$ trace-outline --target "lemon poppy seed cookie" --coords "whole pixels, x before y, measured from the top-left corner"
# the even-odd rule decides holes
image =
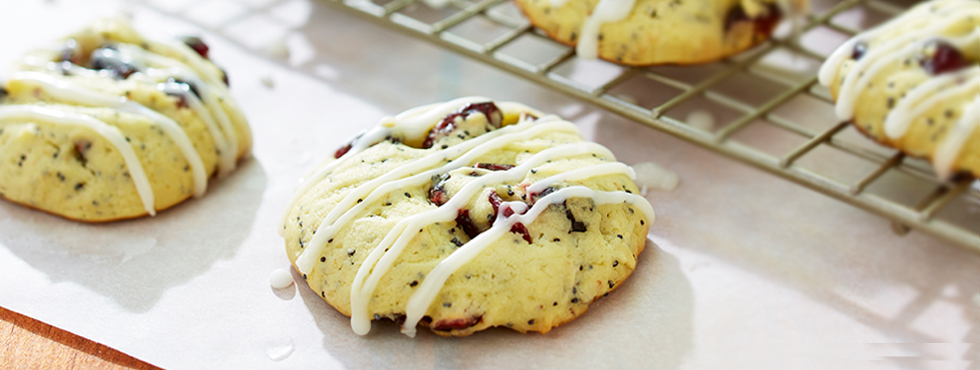
[[[251,147],[251,134],[246,120],[228,93],[226,74],[207,58],[208,48],[199,38],[186,37],[179,41],[158,41],[142,37],[123,19],[103,19],[62,40],[54,47],[32,51],[22,58],[5,82],[0,100],[0,197],[18,203],[76,220],[98,222],[140,217],[170,207],[190,197],[203,195],[211,175],[229,173]]]
[[[820,71],[820,82],[828,86],[836,102],[836,113],[840,119],[850,121],[862,132],[880,143],[896,148],[910,156],[930,159],[941,179],[961,172],[980,177],[980,0],[934,0],[917,5],[892,21],[858,35],[846,42],[831,55]]]
[[[545,332],[580,315],[596,299],[618,287],[633,272],[655,214],[647,201],[639,195],[630,169],[599,144],[584,142],[574,124],[518,104],[471,97],[409,110],[360,135],[302,182],[280,225],[289,258],[313,290],[344,315],[351,316],[352,327],[359,335],[369,332],[372,320],[389,319],[401,323],[403,332],[413,336],[418,324],[444,336],[462,336],[491,327],[507,327],[516,330]]]
[[[599,58],[626,65],[693,64],[714,61],[750,48],[768,39],[784,15],[798,12],[808,4],[805,0],[546,0],[514,0],[533,25],[539,28],[556,41],[576,47],[578,56],[585,59]]]

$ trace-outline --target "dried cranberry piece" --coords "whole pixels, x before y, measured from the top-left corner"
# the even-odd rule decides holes
[[[447,172],[446,174],[436,175],[431,178],[431,186],[429,192],[429,197],[430,201],[438,206],[441,206],[450,200],[445,191],[445,184],[450,179],[450,175]]]
[[[469,210],[465,209],[458,210],[458,215],[455,221],[459,227],[460,226],[470,239],[477,237],[481,232],[473,222],[469,215]]]
[[[109,71],[115,79],[125,79],[139,70],[136,66],[127,62],[113,46],[103,46],[102,48],[96,49],[93,53],[91,60],[92,65],[92,69]]]
[[[476,316],[478,317],[462,318],[455,319],[449,320],[441,320],[435,323],[432,327],[433,330],[438,331],[444,331],[459,330],[468,328],[473,326],[477,324],[482,320],[482,316]]]
[[[491,191],[489,197],[489,201],[491,204],[493,211],[493,218],[496,218],[496,216],[498,212],[500,206],[503,201],[501,197],[494,191]]]
[[[755,32],[762,34],[768,34],[773,31],[781,18],[782,13],[776,4],[768,4],[766,14],[753,18],[749,16],[741,5],[735,7],[729,10],[725,20],[724,29],[728,33],[736,23],[747,22],[753,23]]]
[[[956,47],[944,41],[936,40],[931,42],[926,46],[926,50],[930,51],[931,55],[924,56],[919,62],[925,70],[931,74],[936,75],[954,71],[969,66],[963,55]]]
[[[222,80],[226,87],[230,87],[230,83],[227,71],[224,69],[219,67],[219,68],[222,73]]]
[[[422,146],[423,149],[431,148],[437,139],[450,135],[456,128],[457,124],[456,119],[464,119],[471,114],[478,112],[483,113],[487,118],[491,126],[495,128],[500,128],[503,120],[503,115],[496,105],[491,102],[485,103],[470,103],[460,108],[457,112],[451,113],[445,117],[436,125],[430,131]]]
[[[461,111],[467,115],[477,112],[483,113],[487,118],[490,124],[495,128],[500,128],[503,120],[503,114],[496,105],[491,102],[482,103],[470,104],[464,107]]]
[[[488,170],[493,171],[503,171],[508,170],[514,168],[514,165],[505,164],[483,163],[477,163],[474,167]]]
[[[179,40],[194,50],[198,54],[203,58],[208,59],[209,48],[198,36],[188,35],[184,35],[177,38]]]
[[[851,57],[854,60],[860,60],[867,53],[868,49],[868,45],[863,42],[857,42],[854,47]]]
[[[524,240],[526,240],[529,244],[533,242],[529,232],[523,223],[518,222],[513,225],[510,230],[512,232],[522,234]],[[496,218],[501,205],[503,201],[496,192],[491,192],[489,196],[489,200],[493,209],[493,214],[492,218]],[[513,216],[516,212],[510,207],[505,207],[502,212],[503,216],[506,218]]]
[[[352,149],[353,142],[350,142],[335,151],[334,156],[335,158],[339,158],[346,154],[347,153]]]
[[[524,224],[518,222],[514,224],[510,230],[511,232],[516,233],[522,234],[523,239],[530,244],[532,243],[532,239],[527,229]]]

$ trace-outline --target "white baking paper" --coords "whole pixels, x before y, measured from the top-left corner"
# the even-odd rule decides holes
[[[205,197],[187,202],[151,218],[100,225],[83,225],[0,201],[0,305],[166,368],[371,368],[400,369],[423,368],[774,369],[861,368],[966,369],[979,363],[980,309],[974,298],[980,291],[980,256],[918,233],[897,237],[884,219],[562,95],[309,0],[228,0],[123,2],[67,0],[0,1],[0,48],[4,65],[29,48],[49,42],[99,16],[121,11],[133,15],[139,27],[163,33],[202,32],[214,59],[229,70],[232,90],[251,122],[255,139],[254,153],[231,176],[211,184]],[[634,275],[618,290],[593,304],[583,316],[544,335],[493,329],[463,338],[441,338],[423,330],[414,340],[401,334],[392,323],[378,323],[366,337],[353,334],[348,321],[301,283],[279,290],[270,287],[269,274],[289,264],[274,226],[299,178],[358,132],[401,110],[466,94],[527,103],[547,112],[558,112],[578,123],[587,137],[610,147],[623,163],[655,162],[681,176],[677,190],[647,194],[658,215]]]

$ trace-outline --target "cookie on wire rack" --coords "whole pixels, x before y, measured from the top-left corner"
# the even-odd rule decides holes
[[[491,327],[505,327],[522,332],[531,331],[545,332],[582,314],[592,302],[620,286],[633,270],[655,215],[632,181],[633,172],[602,145],[583,141],[575,125],[519,104],[472,97],[417,108],[383,120],[380,126],[357,137],[306,179],[287,208],[281,228],[289,258],[313,290],[340,312],[351,317],[353,330],[361,335],[369,332],[372,320],[389,319],[401,324],[403,333],[414,336],[418,324],[444,336],[463,336]]]
[[[831,55],[820,70],[820,82],[828,87],[836,101],[836,113],[840,119],[852,122],[856,128],[879,143],[895,148],[908,155],[931,160],[940,178],[946,179],[960,172],[980,178],[980,0],[934,0],[917,5],[893,20],[858,35],[846,42]]]
[[[514,0],[533,25],[558,42],[576,47],[577,55],[585,59],[599,58],[620,64],[635,66],[674,64],[686,65],[710,62],[744,51],[770,38],[779,21],[787,15],[802,12],[808,5],[807,0],[530,0]]]
[[[229,173],[249,150],[251,143],[250,127],[228,92],[226,74],[208,59],[208,47],[196,37],[186,37],[181,40],[163,41],[148,39],[136,32],[126,19],[110,18],[96,21],[88,27],[65,38],[53,47],[35,50],[23,57],[4,83],[0,103],[0,198],[71,219],[89,222],[103,222],[152,215],[194,196],[202,196],[212,175]]]

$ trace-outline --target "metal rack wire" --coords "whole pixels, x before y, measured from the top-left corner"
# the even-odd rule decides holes
[[[878,22],[894,16],[909,6],[896,1],[874,0],[845,0],[818,8],[799,25],[797,37],[777,37],[752,50],[711,65],[690,67],[623,68],[604,62],[585,62],[577,59],[572,48],[554,42],[530,25],[507,0],[450,0],[446,8],[431,8],[416,0],[323,0],[324,2],[406,35],[411,35],[555,90],[604,108],[642,124],[661,130],[891,220],[893,231],[903,234],[913,229],[980,253],[980,190],[965,178],[944,183],[937,180],[928,164],[874,144],[856,134],[851,126],[829,117],[816,124],[793,113],[796,106],[808,104],[832,113],[830,93],[816,82],[816,69],[831,49],[809,47],[802,41],[812,33],[835,34],[842,41],[867,26],[840,21],[857,9],[878,15]],[[717,128],[688,124],[683,116],[694,102],[716,106],[732,118]],[[581,83],[568,73],[582,63],[605,63],[605,69],[616,75],[596,84]],[[744,82],[771,87],[763,99],[750,99],[733,92],[732,86],[747,86]],[[767,60],[782,56],[810,66],[804,72],[775,69]],[[790,137],[775,145],[781,152],[750,138],[759,131],[771,132],[763,136]],[[650,101],[638,101],[627,93],[638,87],[662,91]],[[530,55],[516,51],[521,43],[532,43],[539,52]],[[821,157],[858,163],[828,165]],[[846,166],[856,169],[842,176],[833,169]],[[834,153],[828,157],[822,157],[824,151]],[[475,27],[480,32],[467,32]]]

